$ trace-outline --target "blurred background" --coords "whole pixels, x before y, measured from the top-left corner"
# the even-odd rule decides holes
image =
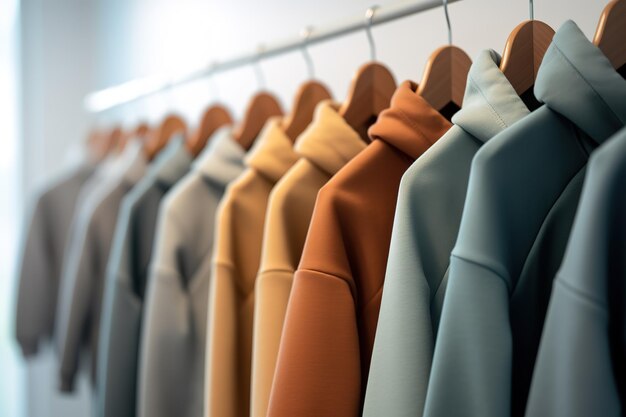
[[[364,14],[372,2],[360,0],[267,1],[164,0],[0,0],[0,166],[0,397],[0,416],[85,416],[90,414],[91,393],[85,376],[73,397],[56,394],[57,375],[51,347],[31,361],[22,359],[14,339],[15,269],[21,247],[22,227],[29,214],[30,199],[35,191],[63,169],[72,146],[85,140],[92,126],[106,127],[118,122],[127,127],[142,119],[155,124],[166,112],[175,111],[183,115],[192,127],[205,107],[216,101],[226,104],[237,118],[241,115],[249,97],[259,88],[253,67],[244,67],[98,114],[91,114],[84,110],[83,99],[89,92],[142,76],[157,74],[173,75],[255,49],[259,44],[296,36],[304,26],[325,26]],[[438,8],[374,28],[373,32],[379,59],[392,69],[398,81],[408,79],[419,80],[428,57],[435,48],[448,42],[443,10]],[[522,0],[463,0],[449,5],[454,42],[472,56],[482,49],[490,47],[501,53],[509,32],[520,22],[528,18],[529,3]],[[328,85],[337,100],[343,99],[354,71],[370,57],[365,33],[356,33],[336,40],[310,47],[317,77]],[[575,20],[588,37],[592,37],[605,0],[540,0],[535,2],[535,17],[556,28],[568,19]],[[287,110],[299,83],[308,78],[305,62],[301,53],[296,52],[260,61],[266,87],[277,95]],[[377,0],[379,6],[394,4],[400,0]]]

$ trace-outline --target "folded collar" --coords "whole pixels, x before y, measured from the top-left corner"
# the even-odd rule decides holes
[[[534,88],[535,96],[550,108],[568,119],[600,144],[626,124],[626,80],[616,71],[603,53],[589,41],[574,22],[568,20],[556,33],[542,61]]]
[[[416,93],[417,85],[409,81],[405,81],[397,89],[392,97],[390,107],[380,114],[376,123],[371,126],[368,132],[371,139],[383,140],[406,154],[413,159],[416,159],[445,133],[451,127],[451,123],[420,96]]]

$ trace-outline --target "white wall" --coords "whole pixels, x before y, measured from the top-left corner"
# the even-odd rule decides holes
[[[216,99],[226,102],[237,116],[241,115],[248,98],[258,87],[253,67],[249,66],[218,75],[212,81],[203,80],[93,117],[82,112],[82,98],[89,90],[107,87],[135,77],[157,73],[170,74],[255,49],[258,44],[291,37],[306,26],[321,26],[363,14],[370,3],[359,0],[321,0],[309,1],[269,0],[261,2],[250,0],[228,1],[204,0],[23,0],[25,58],[24,83],[24,111],[25,181],[28,188],[43,173],[54,172],[62,163],[61,156],[70,143],[82,140],[93,120],[104,126],[119,121],[131,122],[146,115],[153,122],[170,110],[181,111],[192,125],[206,105]],[[379,58],[391,68],[399,81],[410,78],[418,81],[429,54],[448,40],[443,11],[439,8],[376,27],[373,31]],[[485,47],[501,51],[508,35],[515,25],[529,17],[527,1],[497,0],[463,0],[449,6],[455,43],[472,56]],[[317,77],[326,82],[338,100],[345,96],[351,78],[357,68],[370,57],[365,33],[356,33],[336,40],[310,47]],[[605,0],[548,0],[535,2],[535,17],[556,28],[567,19],[574,19],[588,36],[592,36]],[[283,56],[263,60],[261,65],[270,90],[275,92],[287,110],[299,83],[307,78],[305,62],[298,51]],[[382,0],[377,2],[382,8],[399,0]]]
[[[253,67],[246,67],[157,96],[95,116],[86,114],[82,108],[82,98],[87,92],[143,75],[175,72],[255,49],[258,44],[293,36],[306,26],[319,26],[364,14],[371,3],[358,0],[268,0],[262,1],[166,0],[22,0],[22,152],[21,159],[23,191],[28,196],[33,187],[61,169],[64,155],[71,144],[81,141],[94,121],[102,125],[123,121],[128,125],[143,116],[154,122],[166,111],[178,110],[193,124],[205,106],[217,98],[229,105],[236,116],[240,116],[250,95],[258,88]],[[400,80],[409,79],[419,80],[429,53],[448,41],[443,10],[439,8],[377,27],[373,31],[379,59],[388,65]],[[519,22],[528,18],[528,2],[515,0],[463,0],[449,6],[455,43],[473,56],[483,48],[501,51],[510,32]],[[370,57],[365,33],[357,33],[334,41],[310,47],[317,76],[328,84],[337,99],[343,99],[354,71]],[[31,365],[31,416],[84,415],[89,396],[84,389],[77,398],[61,400],[51,395],[55,387],[54,363],[48,362]],[[605,0],[546,0],[535,2],[535,17],[557,28],[567,19],[575,20],[588,37],[592,37]],[[276,93],[287,109],[299,83],[308,78],[302,54],[295,52],[261,62],[268,88]],[[382,7],[399,0],[380,0],[376,3]]]
[[[102,87],[144,74],[174,71],[226,58],[243,51],[253,50],[260,43],[297,35],[302,27],[323,25],[350,17],[363,15],[370,3],[358,0],[331,1],[327,0],[305,1],[274,0],[262,2],[247,0],[225,2],[188,0],[174,2],[163,0],[134,0],[128,5],[110,11],[101,23],[99,39],[103,40],[117,21],[120,25],[114,36],[104,41],[106,48],[99,52],[105,63],[116,63],[115,70],[106,71],[104,65],[97,83]],[[400,80],[409,78],[419,80],[427,58],[434,49],[448,41],[442,8],[374,28],[379,59],[387,64]],[[508,35],[515,25],[529,17],[527,1],[479,0],[464,0],[450,5],[454,41],[472,56],[485,47],[501,51]],[[365,33],[356,33],[340,39],[311,47],[317,75],[330,86],[337,99],[343,99],[354,71],[370,57]],[[157,119],[170,108],[182,109],[192,123],[204,106],[213,99],[211,83],[204,81],[148,100],[123,110],[130,118],[145,111]],[[605,0],[552,0],[535,3],[535,16],[556,28],[568,18],[577,21],[587,35],[592,36]],[[276,93],[287,108],[297,87],[307,76],[303,57],[298,52],[262,61],[268,88]],[[230,104],[236,114],[240,115],[249,96],[258,87],[253,68],[246,67],[216,77],[220,98]],[[399,0],[384,0],[376,2],[383,7]],[[119,119],[119,112],[111,111],[107,116]],[[128,60],[121,63],[118,57]]]
[[[85,93],[95,86],[95,69],[98,64],[95,58],[98,42],[94,29],[95,9],[91,1],[71,0],[21,0],[22,68],[22,130],[23,134],[22,149],[24,157],[23,173],[26,189],[30,191],[34,185],[43,182],[48,175],[55,172],[64,163],[64,156],[68,146],[82,138],[89,125],[89,117],[83,112],[82,99]]]
[[[96,33],[94,29],[95,11],[95,2],[76,0],[22,0],[20,9],[21,37],[21,83],[19,91],[21,96],[21,122],[20,159],[14,174],[21,184],[23,214],[29,214],[32,204],[31,197],[35,189],[55,175],[64,167],[68,147],[80,141],[89,126],[89,116],[84,113],[82,106],[82,98],[95,84],[95,67]],[[51,346],[46,346],[37,357],[27,362],[20,357],[17,362],[21,365],[23,379],[21,408],[26,416],[88,416],[91,411],[91,396],[87,375],[83,374],[78,378],[76,395],[70,396],[58,394],[58,367]],[[14,306],[10,305],[10,322],[13,323]],[[18,417],[23,414],[16,413],[5,414]],[[19,219],[13,218],[12,224],[18,223]]]
[[[3,136],[0,142],[0,232],[0,315],[0,416],[21,416],[24,408],[23,385],[23,373],[19,365],[19,351],[15,344],[11,317],[13,303],[14,285],[13,277],[17,250],[16,240],[20,215],[18,171],[18,114],[17,101],[19,65],[18,55],[19,35],[18,2],[14,0],[0,0],[0,75],[0,111],[2,123]]]

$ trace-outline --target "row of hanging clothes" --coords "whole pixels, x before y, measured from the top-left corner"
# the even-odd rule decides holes
[[[623,413],[626,396],[626,256],[626,0],[614,0],[606,6],[593,41],[588,40],[572,20],[556,31],[536,19],[521,23],[508,38],[502,57],[492,49],[479,53],[472,61],[459,47],[448,45],[434,51],[420,82],[397,82],[381,62],[366,63],[356,74],[345,102],[334,102],[324,84],[309,80],[297,93],[291,112],[284,116],[276,99],[266,91],[253,96],[242,121],[235,124],[224,106],[211,106],[191,134],[182,118],[170,114],[159,126],[94,133],[87,144],[91,158],[39,194],[25,242],[17,308],[17,339],[26,357],[35,354],[40,343],[52,337],[58,349],[60,391],[72,392],[81,361],[90,360],[98,416],[316,417],[397,416],[617,416]]]

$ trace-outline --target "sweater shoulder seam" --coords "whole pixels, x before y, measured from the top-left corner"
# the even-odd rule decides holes
[[[561,274],[557,274],[556,282],[565,290],[576,297],[590,303],[592,305],[605,313],[609,313],[607,307],[598,299],[587,292],[568,282],[565,279]]]
[[[464,262],[469,263],[473,265],[486,270],[492,273],[497,277],[504,282],[510,294],[511,289],[509,281],[503,276],[503,274],[496,270],[496,268],[490,266],[480,262],[466,258],[457,254],[452,253],[450,258],[455,258]]]

